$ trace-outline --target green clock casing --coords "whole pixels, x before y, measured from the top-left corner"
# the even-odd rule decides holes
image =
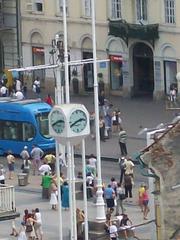
[[[82,132],[86,127],[87,123],[87,117],[84,111],[83,111],[79,109],[75,110],[71,113],[69,121],[70,128],[73,132],[78,133]]]
[[[59,111],[57,110],[55,110],[51,113],[50,118],[50,124],[53,130],[58,134],[62,133],[65,127],[65,122],[63,114]]]

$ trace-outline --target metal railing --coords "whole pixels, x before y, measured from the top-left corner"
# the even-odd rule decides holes
[[[8,186],[4,184],[0,184],[0,214],[7,212],[10,212],[14,211],[14,212],[16,211],[15,200],[15,195],[14,186]]]

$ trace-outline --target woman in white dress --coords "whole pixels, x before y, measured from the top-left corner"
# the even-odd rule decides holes
[[[51,205],[53,210],[56,210],[58,201],[57,200],[57,185],[56,187],[55,183],[52,183],[51,187],[51,191],[50,204]]]

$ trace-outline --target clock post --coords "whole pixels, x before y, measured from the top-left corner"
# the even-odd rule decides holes
[[[89,115],[87,110],[84,105],[80,104],[62,104],[60,106],[56,105],[52,109],[49,115],[49,131],[50,135],[56,139],[58,143],[62,144],[67,146],[68,160],[68,165],[69,187],[70,210],[71,220],[71,239],[77,240],[76,217],[76,203],[75,194],[74,159],[74,151],[73,146],[80,142],[84,143],[84,138],[90,134]],[[83,166],[83,172],[85,169],[85,144],[82,144],[83,148],[82,150]],[[88,237],[87,218],[87,210],[85,210],[86,214],[85,233]],[[86,175],[84,171],[83,176],[83,184],[85,190],[86,188]],[[83,191],[84,195],[84,202],[87,201],[86,191]],[[87,207],[87,202],[86,205]]]

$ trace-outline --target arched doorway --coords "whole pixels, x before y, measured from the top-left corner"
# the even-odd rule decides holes
[[[152,97],[153,96],[154,86],[154,79],[153,60],[153,53],[150,47],[143,43],[138,43],[134,46],[133,53],[133,76],[134,82],[133,95],[136,96],[148,96]]]

